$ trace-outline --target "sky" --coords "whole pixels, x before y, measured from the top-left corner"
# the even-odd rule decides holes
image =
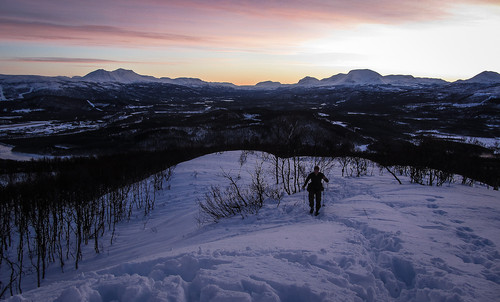
[[[140,74],[162,77],[193,77],[214,82],[231,82],[237,84],[252,84],[268,80],[284,83],[295,83],[305,76],[312,76],[320,79],[355,69],[372,69],[383,75],[394,74],[410,74],[421,77],[436,77],[448,80],[467,79],[485,70],[500,72],[500,0],[313,0],[309,1],[293,0],[115,0],[0,0],[0,74],[32,74],[52,76],[82,76],[96,69],[114,70],[120,68],[131,69]]]

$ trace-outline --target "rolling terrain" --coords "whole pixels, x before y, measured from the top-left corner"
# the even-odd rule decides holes
[[[18,150],[50,155],[113,152],[112,148],[168,148],[183,145],[219,146],[223,147],[277,144],[290,144],[278,133],[289,130],[281,129],[295,123],[293,144],[308,146],[332,146],[332,149],[365,150],[380,141],[400,141],[413,142],[420,137],[438,137],[466,143],[475,142],[497,152],[500,123],[500,74],[485,72],[469,80],[450,83],[436,79],[421,79],[408,76],[381,76],[374,71],[360,70],[321,80],[310,78],[293,85],[267,85],[260,83],[255,86],[238,86],[226,83],[210,83],[195,79],[160,79],[139,75],[131,71],[121,70],[110,72],[100,70],[80,78],[25,76],[0,76],[1,95],[4,101],[0,103],[0,142],[14,146]]]

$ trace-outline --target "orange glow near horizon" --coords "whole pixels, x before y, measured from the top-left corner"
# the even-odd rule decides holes
[[[31,0],[0,0],[2,8],[0,12],[0,74],[25,74],[81,76],[100,68],[111,70],[120,68],[131,69],[140,74],[162,77],[197,77],[206,81],[248,84],[269,80],[285,83],[294,83],[306,76],[325,78],[337,73],[366,67],[382,74],[409,74],[422,77],[437,77],[449,80],[469,78],[484,70],[500,71],[500,36],[496,32],[500,25],[500,2],[491,0],[444,0],[402,1],[392,0],[347,2],[338,0],[290,1],[283,5],[276,1],[180,0],[169,1],[149,0],[71,2],[60,0],[37,1]]]

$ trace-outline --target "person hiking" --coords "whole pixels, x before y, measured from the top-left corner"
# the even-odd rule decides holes
[[[309,197],[310,213],[312,214],[314,210],[314,199],[316,199],[316,205],[315,210],[316,208],[315,216],[319,215],[319,210],[321,207],[321,193],[324,189],[322,184],[322,180],[329,183],[329,181],[324,174],[320,172],[320,168],[317,166],[314,167],[314,172],[310,173],[307,177],[303,186],[304,190],[310,179],[311,183],[307,186],[307,190],[309,193]]]

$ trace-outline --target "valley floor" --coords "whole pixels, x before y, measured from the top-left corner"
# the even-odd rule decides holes
[[[225,152],[202,157],[177,165],[169,187],[156,195],[156,208],[150,216],[144,218],[139,212],[131,221],[120,224],[113,245],[107,241],[100,254],[93,254],[93,247],[87,247],[79,271],[68,268],[62,274],[58,268],[53,268],[40,288],[31,289],[7,301],[283,301],[495,301],[500,295],[500,193],[484,187],[469,187],[456,184],[434,187],[411,184],[406,179],[401,186],[388,172],[381,176],[376,168],[372,175],[358,178],[341,178],[340,169],[334,169],[326,176],[331,180],[324,193],[324,205],[318,218],[310,215],[305,191],[286,197],[280,203],[270,200],[258,214],[244,218],[235,217],[212,224],[199,225],[196,220],[199,209],[198,204],[211,185],[225,185],[225,180],[221,175],[223,171],[236,175],[240,172],[243,183],[259,158],[250,155],[241,167],[239,161],[240,152]]]

